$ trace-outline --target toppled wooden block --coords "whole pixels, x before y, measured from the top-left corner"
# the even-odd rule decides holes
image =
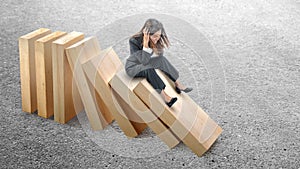
[[[187,94],[183,93],[179,95],[174,91],[166,78],[161,71],[157,71],[159,75],[166,85],[166,92],[173,97],[175,94],[178,98],[177,102],[170,108],[166,105],[164,101],[161,97],[145,79],[140,82],[133,90],[146,105],[175,133],[177,137],[181,139],[194,153],[200,156],[208,150],[222,132],[222,129],[190,98]]]
[[[93,130],[102,130],[106,126],[113,121],[113,117],[111,113],[100,96],[96,97],[97,93],[94,88],[85,75],[85,74],[81,65],[84,61],[88,60],[100,54],[100,46],[96,37],[89,37],[74,44],[67,48],[66,49],[67,57],[71,68],[73,73],[73,77],[79,91],[79,93],[83,102],[86,113],[90,123]]]
[[[47,35],[35,41],[35,56],[36,78],[37,101],[38,115],[45,118],[49,118],[49,117],[54,115],[53,94],[53,84],[52,61],[52,42],[63,36],[67,34],[66,32],[62,32],[58,31]]]
[[[20,74],[21,84],[22,106],[22,111],[30,113],[35,112],[37,109],[37,102],[36,81],[35,59],[35,41],[38,39],[51,33],[51,29],[41,28],[25,35],[21,36],[19,39],[19,44],[20,66]]]
[[[75,116],[77,112],[83,111],[83,105],[81,100],[79,94],[78,90],[76,86],[72,86],[73,78],[72,72],[66,56],[65,49],[66,48],[83,39],[84,39],[83,33],[77,32],[72,32],[56,40],[52,44],[53,66],[53,87],[54,109],[54,119],[55,121],[63,124],[67,122]]]
[[[105,104],[113,115],[118,124],[125,134],[126,136],[130,137],[134,137],[138,135],[147,126],[144,124],[132,124],[128,119],[126,115],[118,106],[114,101],[112,90],[109,84],[109,82],[118,71],[124,68],[119,58],[111,47],[101,51],[99,55],[83,63],[82,66],[84,70],[86,75],[95,88],[98,93],[103,100]]]
[[[114,92],[114,94],[120,106],[126,114],[130,121],[141,123],[146,123],[157,135],[164,143],[166,143],[169,148],[176,146],[180,142],[169,129],[165,126],[163,122],[157,118],[153,112],[136,96],[133,90],[136,86],[143,78],[138,78],[132,79],[126,74],[125,70],[121,70],[111,79],[110,84]]]

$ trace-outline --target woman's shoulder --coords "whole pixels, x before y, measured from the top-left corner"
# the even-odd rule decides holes
[[[134,43],[138,45],[142,43],[142,37],[140,36],[133,36],[129,38],[129,42]]]

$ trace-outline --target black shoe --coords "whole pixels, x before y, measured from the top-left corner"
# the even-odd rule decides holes
[[[167,107],[171,107],[177,100],[177,97],[173,97],[175,98],[172,98],[170,102],[166,102],[166,104],[169,106]]]
[[[179,89],[176,85],[175,90],[179,95],[181,92],[181,91],[185,91],[183,92],[187,93],[193,90],[193,88],[186,87],[188,88],[185,89],[184,90],[180,89]]]

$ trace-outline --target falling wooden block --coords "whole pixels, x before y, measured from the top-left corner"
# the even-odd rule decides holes
[[[36,111],[37,109],[37,100],[36,85],[35,54],[35,41],[40,38],[51,33],[51,29],[41,28],[37,30],[22,36],[19,39],[19,44],[20,66],[20,74],[21,84],[22,106],[22,110],[25,112],[31,113]]]
[[[114,76],[110,82],[109,82],[114,92],[116,99],[127,116],[131,121],[142,123],[146,123],[167,146],[171,148],[177,145],[180,141],[164,124],[161,120],[158,119],[155,115],[136,95],[133,90],[140,81],[144,79],[138,78],[132,79],[126,74],[125,70],[122,70]]]
[[[73,73],[73,77],[78,88],[81,98],[83,102],[86,113],[90,123],[93,130],[102,130],[106,126],[113,121],[113,117],[111,113],[104,103],[100,96],[94,96],[98,94],[90,83],[85,75],[81,65],[84,61],[88,60],[93,57],[99,55],[101,50],[97,38],[93,37],[90,37],[78,42],[67,48],[66,47],[66,52],[69,63]]]
[[[54,114],[53,97],[53,83],[52,62],[52,42],[63,36],[67,34],[68,33],[64,32],[57,31],[43,37],[35,41],[35,57],[36,77],[36,81],[37,101],[38,115],[45,118],[48,118]]]
[[[70,46],[83,39],[84,39],[83,33],[77,32],[72,32],[52,42],[53,70],[53,87],[54,109],[54,119],[55,121],[63,124],[67,122],[75,116],[76,116],[76,112],[79,112],[83,110],[83,104],[80,98],[80,96],[76,85],[73,86],[73,79],[72,72],[65,53],[65,48]]]
[[[200,156],[208,150],[222,132],[222,129],[185,93],[178,95],[171,86],[166,78],[161,71],[157,71],[159,75],[166,85],[165,91],[171,96],[177,95],[178,99],[176,103],[170,108],[166,105],[161,97],[155,90],[147,81],[146,79],[142,80],[133,90],[146,105],[175,133],[177,137],[181,139],[194,153]]]
[[[97,56],[83,63],[82,66],[84,70],[86,75],[95,88],[98,93],[103,100],[105,104],[108,108],[110,113],[113,115],[119,126],[123,131],[125,135],[131,138],[136,136],[144,130],[148,126],[143,123],[131,123],[125,113],[118,106],[114,101],[112,90],[109,84],[109,82],[118,71],[124,68],[119,58],[111,47],[104,50]]]

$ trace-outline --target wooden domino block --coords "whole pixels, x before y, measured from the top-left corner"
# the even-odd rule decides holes
[[[112,114],[120,127],[123,131],[125,135],[131,138],[136,136],[145,129],[147,125],[143,123],[136,123],[134,124],[129,121],[127,115],[121,110],[123,109],[118,108],[118,104],[114,102],[113,94],[109,82],[118,71],[124,68],[119,58],[111,47],[102,51],[98,56],[86,61],[82,64],[83,70],[84,68],[85,73],[89,80],[93,85],[100,96],[109,109]]]
[[[171,96],[177,95],[178,99],[176,103],[170,108],[166,105],[161,97],[145,79],[140,82],[133,90],[146,105],[175,133],[177,137],[181,139],[194,153],[200,156],[208,150],[222,132],[222,129],[185,93],[178,95],[171,86],[166,78],[161,71],[157,71],[159,75],[166,85],[166,92]]]
[[[31,113],[36,111],[37,109],[37,98],[36,87],[36,83],[35,56],[35,41],[40,38],[51,33],[51,29],[41,28],[37,30],[22,36],[19,39],[19,44],[20,66],[20,74],[21,84],[22,106],[22,110],[25,112]]]
[[[53,87],[54,109],[54,119],[55,121],[63,124],[67,122],[75,116],[77,112],[83,111],[83,104],[80,98],[80,96],[76,85],[73,86],[73,77],[71,69],[66,56],[65,49],[70,46],[83,39],[84,39],[83,33],[77,32],[72,32],[52,42],[53,70]]]
[[[121,70],[114,76],[110,82],[109,82],[114,92],[114,95],[120,106],[126,114],[129,119],[134,122],[145,123],[150,127],[163,142],[171,148],[177,145],[180,141],[165,125],[162,121],[157,118],[157,117],[134,93],[133,90],[140,81],[144,79],[138,78],[132,79],[126,74],[125,70]]]
[[[67,48],[66,47],[66,52],[69,63],[73,73],[73,77],[78,88],[81,98],[83,102],[86,113],[90,123],[93,130],[102,130],[106,126],[113,121],[113,117],[111,113],[103,102],[103,100],[99,97],[97,92],[95,92],[95,89],[90,83],[85,75],[81,65],[83,61],[88,60],[93,57],[99,55],[101,50],[97,38],[93,37],[90,37],[78,42]]]
[[[49,117],[54,115],[53,96],[53,83],[52,62],[52,42],[63,36],[67,34],[68,33],[64,32],[57,31],[43,37],[35,41],[35,57],[36,77],[36,81],[37,101],[38,115],[45,118],[49,118]]]

